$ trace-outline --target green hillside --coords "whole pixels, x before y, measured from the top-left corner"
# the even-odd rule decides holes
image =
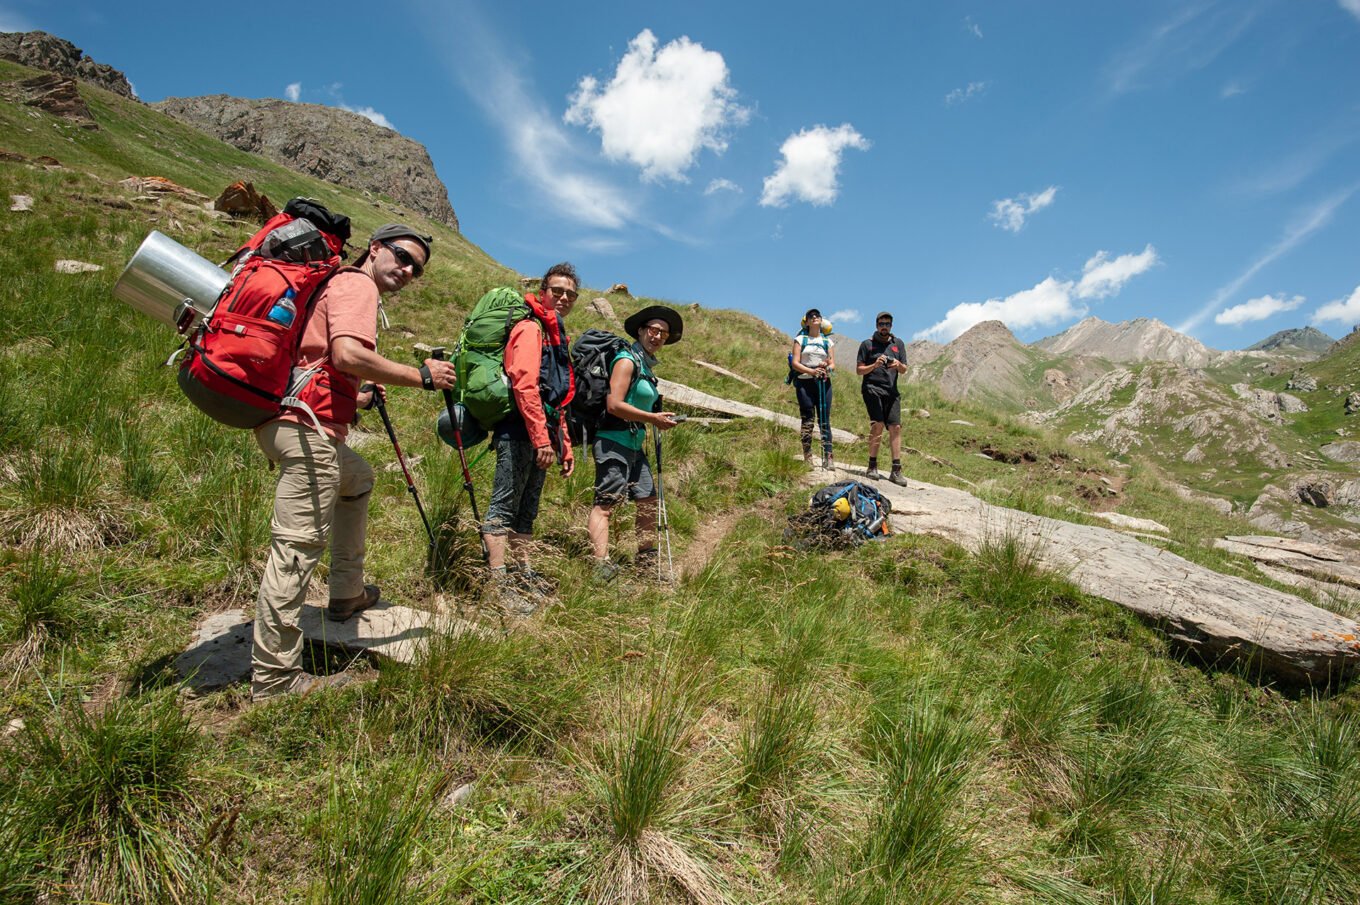
[[[786,544],[784,526],[807,502],[795,432],[763,422],[687,423],[666,434],[663,480],[683,580],[672,590],[629,576],[603,592],[591,584],[585,530],[594,473],[588,460],[570,480],[550,475],[539,522],[542,569],[560,583],[560,603],[509,634],[480,604],[480,556],[453,455],[431,431],[441,400],[418,391],[393,390],[389,407],[441,541],[434,567],[391,449],[371,418],[354,440],[377,469],[367,567],[390,601],[429,609],[441,601],[486,630],[436,643],[417,666],[375,666],[313,649],[312,670],[354,669],[372,681],[253,707],[243,686],[193,699],[180,695],[171,663],[205,615],[252,604],[266,545],[273,476],[248,433],[219,427],[183,401],[164,362],[176,337],[110,296],[119,271],[151,227],[220,260],[253,230],[173,197],[147,198],[120,180],[157,175],[209,196],[244,178],[278,202],[303,193],[353,217],[358,237],[392,217],[391,204],[292,173],[190,130],[142,105],[82,86],[101,129],[92,132],[0,100],[0,197],[31,195],[32,211],[0,213],[0,724],[0,902],[350,903],[523,902],[1352,903],[1360,875],[1360,691],[1279,689],[1249,672],[1200,666],[1125,612],[1037,569],[1025,539],[999,535],[976,557],[943,539],[902,537],[856,549],[812,552]],[[1122,465],[976,405],[945,403],[931,387],[910,385],[906,464],[913,478],[970,489],[989,501],[1079,521],[1109,506],[1167,524],[1174,552],[1234,575],[1253,572],[1205,542],[1247,526],[1179,500],[1137,455]],[[661,375],[716,394],[794,413],[792,393],[783,383],[787,338],[742,312],[685,309],[685,342],[664,351]],[[427,276],[387,304],[393,326],[379,338],[384,354],[407,360],[412,343],[449,341],[479,294],[516,276],[450,229],[413,218],[437,237]],[[843,349],[834,422],[864,432],[857,389]],[[605,326],[583,297],[568,329]],[[98,273],[56,273],[62,258],[101,265]],[[485,503],[492,460],[473,466],[479,497]],[[610,297],[621,317],[651,300]],[[734,370],[757,387],[719,375],[695,360]],[[0,62],[0,84],[32,72]],[[862,463],[862,442],[837,455]]]

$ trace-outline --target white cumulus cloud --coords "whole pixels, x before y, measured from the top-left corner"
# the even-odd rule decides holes
[[[1213,317],[1216,324],[1236,326],[1267,319],[1279,313],[1297,308],[1304,303],[1305,297],[1296,295],[1292,297],[1265,295],[1225,309]]]
[[[703,195],[712,195],[722,191],[738,193],[742,192],[741,187],[733,181],[723,178],[719,178],[711,181],[705,189]]]
[[[915,335],[915,339],[928,339],[938,342],[948,342],[977,324],[989,320],[1000,320],[1013,330],[1048,325],[1082,316],[1088,311],[1085,306],[1074,302],[1071,282],[1060,281],[1050,276],[1030,289],[1023,290],[1006,297],[978,303],[962,303],[949,310],[941,321]]]
[[[999,228],[1018,233],[1029,216],[1053,204],[1058,187],[1050,186],[1041,192],[1034,194],[1022,194],[1014,198],[1007,198],[993,202],[993,208],[988,216]]]
[[[1360,285],[1347,298],[1333,301],[1319,308],[1313,315],[1311,319],[1314,324],[1335,321],[1353,325],[1360,324]]]
[[[861,312],[857,309],[842,309],[829,314],[828,318],[834,325],[859,323],[863,318]]]
[[[802,130],[786,139],[781,148],[782,159],[773,174],[765,178],[760,205],[782,207],[792,200],[806,201],[815,205],[831,205],[840,193],[837,178],[843,153],[846,148],[868,150],[872,144],[847,123],[833,129],[821,125]]]
[[[951,106],[970,99],[986,90],[989,83],[985,81],[976,81],[969,83],[966,87],[953,89],[945,95],[944,100],[945,104]]]
[[[948,342],[977,324],[989,320],[1000,320],[1013,330],[1052,325],[1084,316],[1089,310],[1084,301],[1094,298],[1103,298],[1118,292],[1128,280],[1152,267],[1158,259],[1154,248],[1149,244],[1142,253],[1124,255],[1111,259],[1106,251],[1097,252],[1085,263],[1081,280],[1065,280],[1049,277],[1032,287],[1001,298],[959,304],[950,309],[940,321],[915,335],[915,339],[927,339],[938,342]]]
[[[1107,251],[1099,251],[1084,264],[1082,277],[1074,290],[1081,299],[1104,298],[1119,292],[1128,280],[1148,270],[1158,262],[1158,256],[1153,246],[1148,244],[1142,252],[1135,254],[1126,254],[1110,260]]]
[[[299,82],[288,83],[285,89],[285,95],[286,99],[292,102],[298,102],[301,96],[302,84]]]
[[[342,103],[338,105],[343,109],[363,117],[378,125],[397,132],[396,127],[380,112],[370,106],[365,106],[357,107]]]
[[[750,111],[736,102],[737,93],[729,82],[729,72],[722,55],[684,37],[658,48],[658,39],[646,28],[631,41],[610,82],[603,86],[592,75],[580,79],[563,119],[567,124],[582,125],[600,133],[603,151],[609,159],[626,161],[640,168],[645,180],[683,180],[702,149],[720,154],[727,149],[727,132],[749,120]]]

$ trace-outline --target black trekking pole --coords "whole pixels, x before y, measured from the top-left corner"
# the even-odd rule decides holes
[[[414,482],[399,444],[381,393],[374,384],[367,384],[362,390],[372,391],[373,397],[373,404],[377,409],[393,447],[399,464],[403,473],[408,490],[411,494],[428,536],[432,548],[435,542],[435,537],[420,499]]]
[[[461,466],[464,488],[468,494],[473,515],[477,525],[478,534],[484,561],[489,561],[489,551],[484,537],[481,532],[481,519],[475,497],[475,491],[466,457],[462,436],[463,419],[466,409],[462,406],[454,403],[452,390],[445,389],[443,395]],[[443,346],[429,349],[429,356],[436,360],[443,360],[445,350]]]
[[[656,466],[655,480],[658,500],[657,511],[658,531],[664,539],[667,575],[670,584],[674,584],[674,573],[668,516],[665,502],[662,475],[662,452],[661,429],[653,425],[655,442]],[[658,396],[656,404],[656,411],[662,410],[662,397]],[[658,554],[658,581],[661,577],[661,558]]]

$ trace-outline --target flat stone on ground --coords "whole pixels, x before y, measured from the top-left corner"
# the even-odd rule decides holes
[[[326,618],[324,604],[309,602],[304,605],[300,625],[307,640],[341,648],[354,653],[362,652],[399,663],[412,663],[420,656],[432,635],[441,634],[455,637],[467,632],[487,633],[485,629],[471,622],[449,615],[432,613],[383,601],[343,622],[330,621]]]
[[[241,608],[210,615],[201,622],[189,647],[178,656],[174,664],[176,671],[191,692],[200,694],[224,688],[247,680],[251,670],[251,644],[253,623]]]

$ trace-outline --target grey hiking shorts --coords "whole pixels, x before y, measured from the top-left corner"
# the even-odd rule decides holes
[[[592,446],[592,452],[596,467],[594,505],[609,508],[630,498],[634,500],[647,499],[655,496],[654,481],[646,455],[641,449],[635,449],[608,439],[597,439]]]

